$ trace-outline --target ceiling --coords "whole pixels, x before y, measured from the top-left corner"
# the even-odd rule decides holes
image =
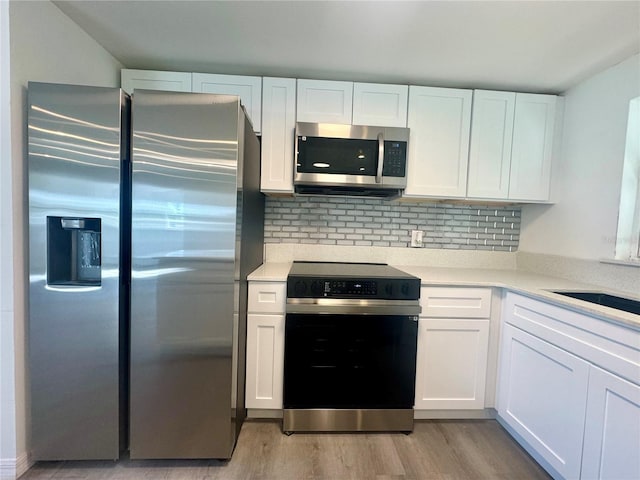
[[[153,1],[75,1],[59,0],[54,3],[126,67],[131,68],[360,81],[556,93],[561,93],[582,80],[640,51],[640,1],[347,1]]]

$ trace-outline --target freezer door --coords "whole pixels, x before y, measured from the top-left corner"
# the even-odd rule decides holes
[[[170,458],[229,458],[233,447],[235,426],[232,416],[232,361],[238,148],[239,102],[237,97],[135,90],[133,95],[132,180],[132,248],[130,426],[130,456],[135,459]]]
[[[119,434],[123,428],[119,400],[123,379],[119,374],[119,335],[123,333],[119,325],[120,233],[120,175],[127,158],[121,160],[121,123],[126,115],[126,98],[119,89],[70,86],[30,82],[28,90],[29,267],[29,303],[28,350],[31,406],[31,459],[39,460],[117,459],[120,451]]]

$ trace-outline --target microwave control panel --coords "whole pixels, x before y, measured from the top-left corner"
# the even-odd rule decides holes
[[[406,172],[407,146],[407,142],[391,141],[386,140],[384,143],[384,157],[383,176],[400,177],[404,177]]]

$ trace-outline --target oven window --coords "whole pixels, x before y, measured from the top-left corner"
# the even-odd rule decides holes
[[[287,314],[285,329],[284,408],[412,408],[414,403],[417,332],[418,324],[413,317],[395,316]]]
[[[298,137],[297,173],[319,173],[375,176],[377,167],[378,145],[377,140],[326,138],[308,137]]]

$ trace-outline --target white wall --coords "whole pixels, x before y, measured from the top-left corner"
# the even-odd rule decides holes
[[[565,93],[565,110],[560,163],[554,171],[553,193],[556,204],[552,206],[531,205],[523,207],[519,251],[595,260],[614,257],[618,212],[624,156],[626,128],[630,100],[640,94],[640,55],[635,55],[622,62],[588,79]]]
[[[2,379],[9,378],[12,363],[15,362],[15,389],[3,388],[2,395],[3,407],[0,420],[0,465],[17,464],[18,475],[26,465],[26,455],[28,451],[28,414],[27,375],[25,359],[25,328],[27,311],[26,284],[26,237],[27,229],[25,139],[26,86],[28,81],[67,83],[101,86],[119,86],[119,71],[122,65],[50,2],[42,1],[9,1],[11,117],[11,157],[3,155],[1,161],[2,227],[4,236],[6,226],[10,224],[13,231],[12,244],[5,245],[3,236],[2,249],[3,257],[1,265],[2,291],[13,292],[13,310],[5,312],[4,299],[2,305],[2,315],[13,320],[13,341],[3,342],[0,354]],[[4,410],[5,399],[15,408],[15,433],[12,428],[10,413]],[[8,194],[14,207],[4,201]]]

